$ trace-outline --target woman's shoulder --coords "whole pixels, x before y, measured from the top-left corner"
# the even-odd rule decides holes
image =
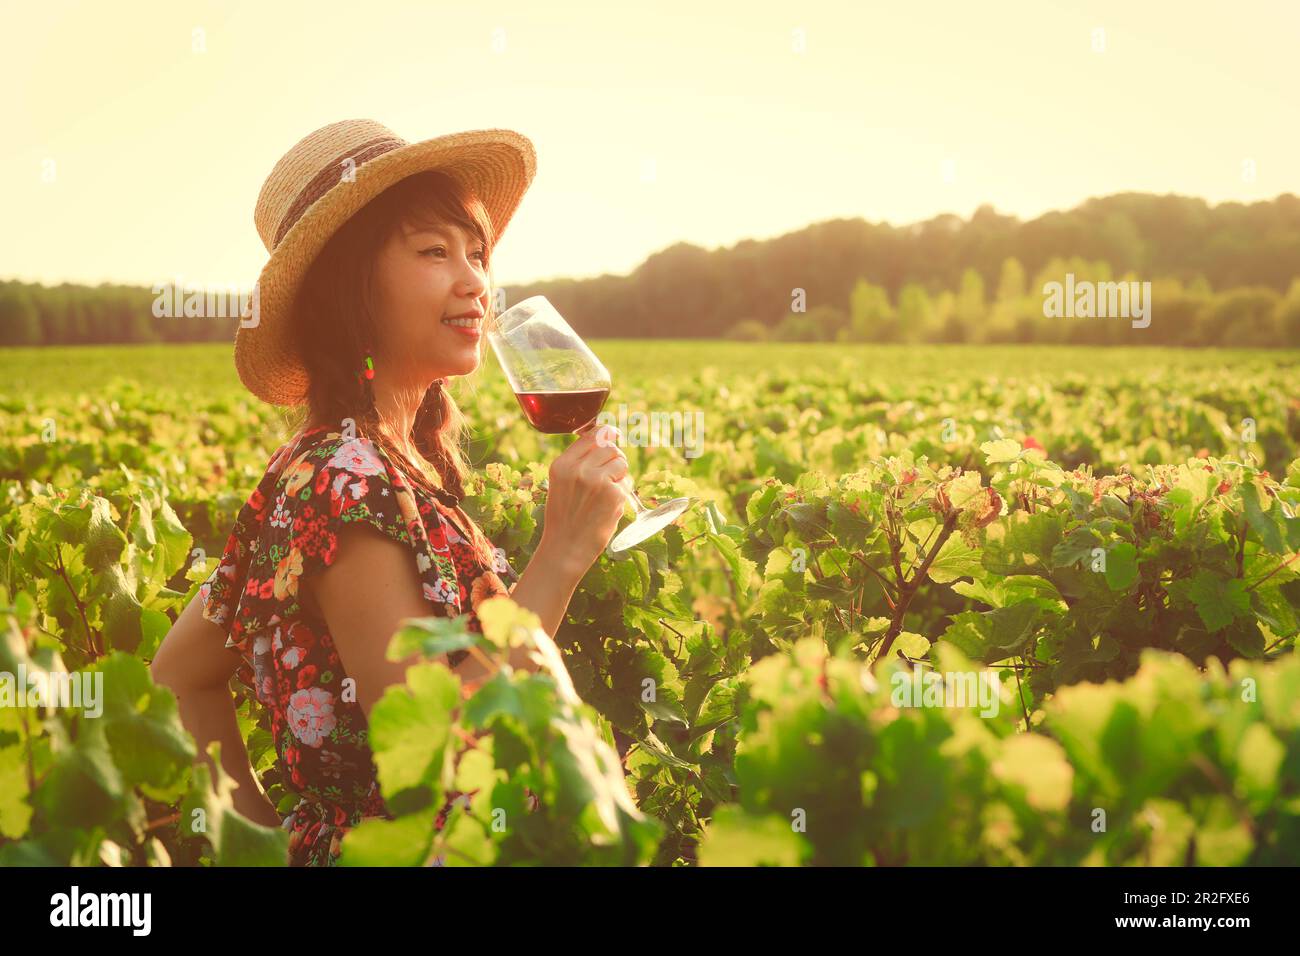
[[[350,429],[339,429],[326,426],[317,426],[301,431],[281,447],[273,458],[269,470],[286,478],[291,475],[323,469],[348,472],[359,476],[388,475],[390,471],[381,452],[373,440]]]

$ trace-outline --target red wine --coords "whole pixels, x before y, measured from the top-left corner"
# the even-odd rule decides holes
[[[587,390],[516,393],[516,397],[528,420],[535,429],[548,434],[562,434],[571,433],[594,420],[607,400],[609,388],[585,389]]]

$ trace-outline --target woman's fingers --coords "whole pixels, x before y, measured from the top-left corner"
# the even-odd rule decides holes
[[[622,437],[618,429],[613,426],[603,425],[586,432],[562,454],[573,454],[575,461],[582,461],[595,451],[606,451],[612,448],[621,453],[618,443]],[[602,456],[601,461],[609,460]]]
[[[585,458],[583,462],[589,464],[593,467],[602,467],[616,461],[627,463],[626,454],[616,446],[605,449],[596,449]]]
[[[623,477],[627,475],[629,471],[629,464],[625,455],[619,450],[618,454],[610,459],[602,465],[609,477],[616,482],[621,481]]]

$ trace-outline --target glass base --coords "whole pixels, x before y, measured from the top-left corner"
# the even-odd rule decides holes
[[[671,523],[694,503],[696,499],[689,497],[679,497],[668,501],[641,514],[613,537],[606,550],[608,554],[616,554],[626,550],[651,537]]]

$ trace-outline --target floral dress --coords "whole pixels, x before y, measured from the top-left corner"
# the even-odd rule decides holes
[[[469,544],[463,522],[468,520],[450,495],[431,495],[408,482],[373,442],[317,426],[277,449],[262,480],[239,512],[219,565],[198,591],[205,618],[227,629],[226,647],[238,650],[244,659],[234,675],[267,708],[283,783],[301,797],[282,825],[290,832],[289,865],[334,865],[343,835],[367,816],[392,818],[383,802],[367,737],[367,720],[353,693],[343,693],[346,674],[326,623],[300,602],[300,582],[335,561],[341,527],[360,521],[410,546],[431,615],[454,617],[467,612],[467,629],[482,632],[475,608],[485,599],[509,592],[500,575],[518,579],[498,548],[492,567],[484,566]],[[440,830],[454,801],[467,803],[469,795],[452,791],[435,822]],[[448,656],[454,667],[468,653],[459,650]]]

